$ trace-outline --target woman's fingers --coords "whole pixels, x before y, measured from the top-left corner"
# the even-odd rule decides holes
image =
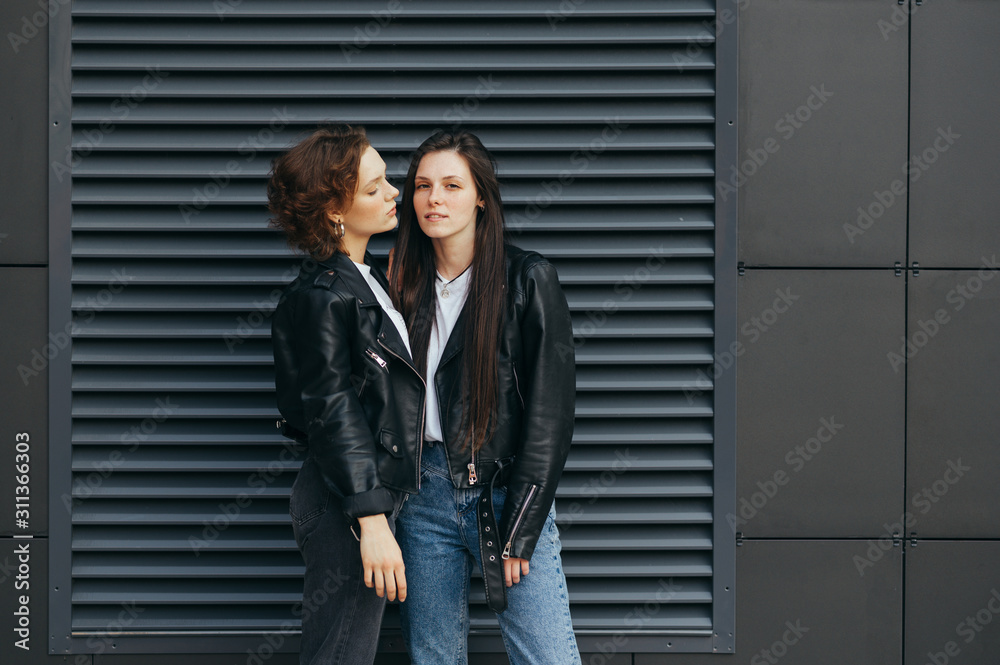
[[[395,600],[397,590],[393,569],[389,569],[381,572],[384,580],[384,592],[387,599],[391,601]],[[384,594],[380,593],[377,587],[376,591],[380,597]]]
[[[374,586],[376,593],[379,597],[383,597],[385,594],[385,590],[386,586],[383,572],[379,569],[374,569]]]
[[[396,571],[395,575],[396,589],[399,602],[404,602],[407,594],[407,584],[406,582],[404,566],[400,564]]]
[[[529,567],[528,560],[512,557],[504,560],[505,581],[507,588],[520,582],[522,575],[527,575],[529,571]]]

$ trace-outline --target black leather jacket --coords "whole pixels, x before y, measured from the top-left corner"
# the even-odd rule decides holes
[[[296,280],[286,288],[277,306],[272,322],[278,408],[296,438],[303,439],[330,489],[343,499],[344,512],[351,518],[392,511],[399,492],[414,492],[418,489],[417,454],[422,437],[425,403],[425,385],[392,321],[386,315],[365,280],[348,256],[339,252],[325,262],[306,261]],[[384,273],[374,264],[371,272],[388,291]],[[370,254],[364,260],[372,266]]]
[[[467,307],[462,311],[444,349],[434,381],[453,484],[461,488],[487,485],[497,468],[495,459],[511,465],[506,476],[507,498],[499,526],[504,539],[504,554],[529,560],[555,496],[556,486],[563,470],[571,442],[575,408],[575,359],[569,310],[554,268],[542,255],[507,246],[508,280],[512,303],[500,345],[498,418],[496,434],[473,456],[468,446],[460,446],[462,413],[461,395],[462,351]]]

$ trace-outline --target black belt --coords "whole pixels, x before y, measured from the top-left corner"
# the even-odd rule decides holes
[[[502,555],[502,540],[497,523],[493,498],[493,491],[496,487],[505,484],[510,471],[513,467],[512,458],[507,458],[506,462],[502,460],[495,460],[496,469],[489,482],[483,489],[477,504],[477,519],[480,533],[479,544],[482,564],[481,569],[483,577],[487,604],[490,609],[499,614],[505,610],[507,605],[505,577]],[[444,445],[443,442],[424,439],[424,444],[431,446]]]
[[[498,483],[503,483],[505,472],[510,466],[506,467],[501,460],[495,460],[497,468],[489,483],[482,491],[477,507],[477,516],[480,533],[479,543],[482,564],[481,569],[484,581],[487,605],[493,612],[502,613],[506,608],[507,604],[504,568],[502,557],[501,536],[498,529],[493,500],[493,491]]]

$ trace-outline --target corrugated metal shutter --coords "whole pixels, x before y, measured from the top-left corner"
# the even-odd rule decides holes
[[[72,11],[72,305],[72,489],[71,532],[71,570],[53,572],[72,592],[69,632],[80,651],[86,636],[119,632],[119,652],[157,633],[240,635],[295,626],[302,568],[287,518],[287,496],[301,457],[276,434],[268,318],[282,287],[295,273],[295,259],[267,224],[264,185],[271,158],[310,128],[327,120],[363,123],[395,176],[403,175],[410,151],[435,128],[462,126],[476,132],[498,157],[514,243],[546,254],[557,265],[573,313],[578,344],[579,386],[575,443],[557,499],[574,620],[582,640],[627,633],[635,650],[711,650],[720,615],[717,566],[733,557],[714,520],[714,394],[697,379],[713,362],[715,279],[715,68],[712,0],[601,2],[390,2],[75,0]],[[478,591],[472,611],[474,632],[493,625]],[[191,643],[164,638],[162,650],[191,651]],[[139,608],[121,626],[122,606]]]

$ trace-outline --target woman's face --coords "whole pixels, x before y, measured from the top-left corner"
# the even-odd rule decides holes
[[[466,160],[455,151],[440,151],[427,154],[420,161],[415,175],[413,202],[418,222],[423,232],[433,240],[474,244],[477,208],[482,203]]]
[[[350,209],[340,217],[345,229],[345,239],[358,238],[368,238],[372,235],[393,229],[397,225],[395,198],[400,192],[386,180],[386,165],[375,149],[369,146],[363,154],[359,164],[358,188],[356,192]]]

